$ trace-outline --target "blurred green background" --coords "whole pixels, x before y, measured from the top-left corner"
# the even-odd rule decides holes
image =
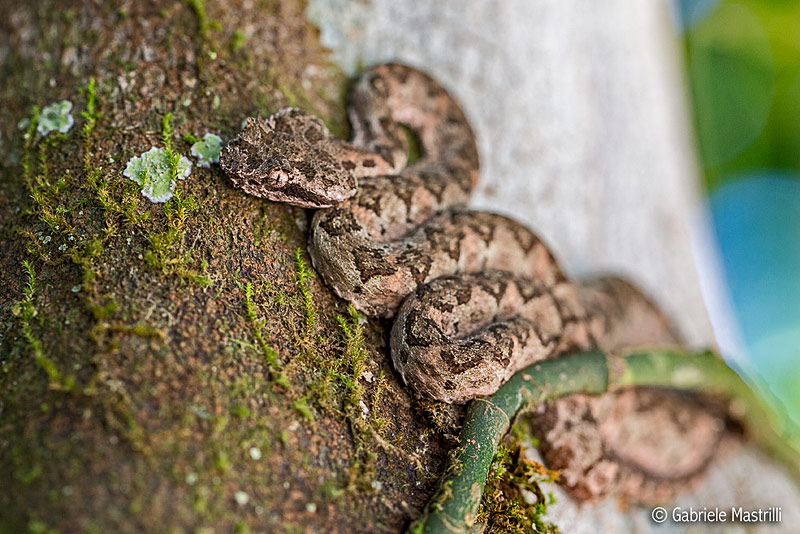
[[[687,71],[705,190],[723,272],[741,339],[742,358],[736,362],[767,395],[779,398],[795,422],[800,422],[800,0],[674,0],[677,25],[685,46]]]

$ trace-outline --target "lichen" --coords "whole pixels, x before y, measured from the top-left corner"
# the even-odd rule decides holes
[[[74,123],[74,118],[70,112],[73,105],[71,101],[67,100],[63,100],[44,107],[40,113],[37,127],[37,131],[43,136],[55,131],[62,133],[67,133]]]
[[[153,147],[139,156],[132,157],[128,162],[123,175],[141,186],[141,194],[154,203],[163,203],[172,198],[176,185],[171,166],[166,150],[162,148]],[[183,180],[191,174],[192,162],[184,156],[180,156],[177,165],[176,178]]]
[[[249,496],[246,492],[239,490],[241,491],[236,491],[234,495],[235,501],[241,506],[242,506],[246,505],[249,501]]]
[[[206,168],[210,168],[212,163],[219,163],[220,152],[222,147],[222,141],[220,137],[211,133],[206,133],[201,140],[199,140],[191,146],[191,155],[196,157],[198,166]]]

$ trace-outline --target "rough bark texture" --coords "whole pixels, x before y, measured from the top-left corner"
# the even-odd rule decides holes
[[[384,346],[384,326],[376,321],[361,325],[308,270],[305,249],[307,214],[235,192],[218,166],[195,169],[168,204],[151,204],[122,173],[128,160],[153,146],[162,146],[162,118],[171,111],[174,149],[188,156],[189,146],[180,135],[213,132],[226,139],[237,133],[243,118],[294,104],[322,117],[341,135],[346,135],[343,109],[346,78],[328,62],[300,2],[88,2],[46,1],[35,3],[3,2],[0,23],[2,170],[0,205],[0,353],[0,532],[203,532],[398,531],[430,496],[444,460],[444,444],[393,375]],[[73,101],[76,124],[65,136],[26,140],[16,124],[32,110],[63,98]],[[82,133],[89,78],[95,77],[99,117],[92,132]],[[24,259],[35,271],[34,292],[26,302]]]
[[[324,118],[336,133],[346,137],[343,94],[348,81],[329,63],[300,1],[164,2],[121,2],[45,0],[35,3],[1,1],[0,10],[0,286],[0,532],[399,532],[431,496],[452,440],[440,427],[450,425],[454,414],[411,400],[390,366],[386,348],[387,324],[353,315],[310,271],[305,253],[307,212],[261,201],[234,191],[220,169],[195,167],[168,204],[151,204],[122,173],[128,160],[153,146],[164,147],[163,118],[171,112],[174,150],[188,156],[190,143],[181,137],[211,132],[230,139],[246,117],[293,104]],[[33,109],[65,98],[74,102],[75,127],[63,136],[26,136],[17,126]],[[96,79],[97,122],[80,114],[88,109],[90,78]]]

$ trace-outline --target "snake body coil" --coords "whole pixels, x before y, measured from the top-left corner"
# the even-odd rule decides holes
[[[310,229],[309,251],[315,267],[327,284],[340,296],[371,316],[395,317],[391,335],[391,355],[397,371],[417,394],[455,404],[492,393],[517,370],[535,361],[573,350],[671,344],[677,342],[662,314],[630,284],[613,278],[579,284],[568,281],[544,243],[527,228],[503,216],[465,208],[478,176],[478,156],[474,135],[461,109],[449,94],[427,75],[406,66],[391,64],[371,68],[353,87],[349,114],[354,134],[350,143],[334,138],[319,120],[296,109],[287,108],[266,119],[249,119],[245,130],[222,150],[221,165],[236,186],[256,196],[316,209]],[[663,497],[668,481],[684,484],[707,464],[721,433],[720,425],[688,399],[653,392],[615,399],[613,395],[600,400],[578,397],[549,404],[538,416],[545,454],[576,494],[590,499],[615,486],[642,499]],[[658,449],[649,437],[624,436],[619,425],[603,423],[655,413],[643,408],[642,399],[653,405],[654,400],[669,398],[667,413],[661,405],[662,435],[680,445]],[[403,124],[411,128],[419,138],[423,157],[407,166],[408,145]]]

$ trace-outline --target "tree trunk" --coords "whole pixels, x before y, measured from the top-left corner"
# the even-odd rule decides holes
[[[305,248],[306,212],[257,200],[233,190],[219,167],[195,167],[167,204],[152,204],[123,173],[129,158],[163,145],[163,118],[170,112],[175,151],[189,157],[189,144],[180,136],[216,133],[226,140],[239,131],[242,119],[293,104],[323,117],[337,134],[346,135],[343,95],[347,79],[328,62],[300,2],[141,3],[57,2],[5,3],[0,36],[3,167],[0,248],[2,366],[0,400],[0,531],[197,532],[354,531],[399,530],[432,493],[446,453],[441,437],[414,410],[407,394],[394,377],[384,349],[384,325],[374,320],[362,327],[308,269]],[[16,124],[39,107],[64,99],[74,102],[75,125],[64,136],[33,134],[29,140]],[[90,79],[96,80],[96,122],[80,116],[88,107]],[[22,261],[29,262],[34,281],[26,294],[29,278]]]
[[[128,161],[155,146],[189,156],[192,141],[210,131],[227,140],[239,131],[242,119],[292,104],[322,117],[337,135],[347,136],[343,97],[348,80],[329,62],[300,1],[166,2],[6,2],[0,20],[0,171],[0,366],[0,532],[399,532],[418,514],[433,492],[452,442],[453,414],[439,406],[413,401],[391,368],[386,345],[387,324],[354,314],[312,274],[305,252],[307,212],[255,199],[234,191],[218,166],[194,167],[166,204],[153,203],[140,194],[140,186],[123,176]],[[36,132],[35,109],[63,100],[72,101],[75,124],[65,134]],[[777,471],[770,479],[786,482]]]

